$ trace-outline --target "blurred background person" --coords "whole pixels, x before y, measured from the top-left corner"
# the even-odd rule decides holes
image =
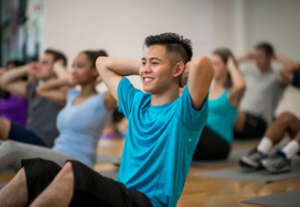
[[[0,84],[0,117],[8,120],[15,123],[19,124],[19,125],[24,127],[26,124],[28,113],[28,102],[27,98],[19,97],[12,94],[6,91],[1,89],[1,83]],[[18,68],[24,64],[23,62],[16,60],[11,60],[13,61],[8,61],[6,65],[6,69],[4,69],[0,70],[0,81],[1,81],[1,77],[4,73],[4,72],[14,68]],[[20,77],[21,82],[22,81],[27,80],[27,75]]]
[[[262,137],[268,126],[274,120],[274,111],[280,99],[284,86],[280,76],[280,73],[272,68],[272,60],[276,59],[286,67],[294,63],[292,61],[276,53],[272,45],[266,42],[261,42],[255,46],[255,50],[243,56],[238,59],[239,65],[246,61],[255,61],[256,67],[243,70],[241,72],[246,83],[247,90],[246,90],[240,106],[235,126],[235,138],[242,139]]]
[[[54,65],[54,70],[56,71],[58,78],[52,79],[37,88],[37,94],[44,98],[56,103],[65,104],[65,106],[58,115],[56,123],[60,135],[55,139],[55,143],[52,149],[11,141],[0,142],[0,172],[10,166],[19,169],[21,166],[21,160],[37,157],[53,161],[61,166],[69,159],[74,159],[78,160],[92,169],[96,161],[98,141],[101,134],[113,109],[116,107],[116,101],[109,92],[99,93],[96,90],[96,82],[99,76],[95,65],[96,59],[100,56],[108,56],[104,51],[93,51],[87,50],[78,54],[74,61],[72,74],[65,68],[62,60],[57,61]],[[81,91],[71,88],[76,85],[80,85]]]
[[[227,158],[231,150],[231,145],[234,139],[233,133],[235,120],[236,118],[240,101],[243,96],[245,89],[245,83],[239,71],[237,62],[234,56],[230,50],[225,48],[214,50],[212,57],[212,62],[214,70],[214,79],[209,94],[209,102],[207,126],[204,127],[194,155],[193,160],[199,161],[200,160],[223,160]]]
[[[39,85],[47,82],[56,77],[53,68],[54,62],[61,59],[65,66],[67,62],[65,55],[55,50],[46,50],[40,59],[38,63],[33,62],[16,69],[12,69],[4,73],[1,77],[1,85],[2,89],[16,96],[28,98],[29,105],[27,123],[25,127],[6,119],[0,117],[0,140],[7,140],[9,139],[21,142],[42,146],[52,147],[55,139],[58,135],[58,131],[55,124],[57,115],[62,108],[62,106],[54,103],[40,96],[36,93],[36,89]],[[22,80],[22,77],[27,75],[35,78],[28,78],[28,80]]]

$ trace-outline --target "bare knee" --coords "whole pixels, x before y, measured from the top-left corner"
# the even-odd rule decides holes
[[[292,113],[288,112],[284,112],[276,119],[279,121],[283,124],[289,124],[297,120],[297,119]]]
[[[242,132],[244,128],[245,122],[246,117],[245,112],[241,111],[239,111],[237,115],[234,127],[235,131],[240,132]]]
[[[69,179],[73,179],[74,176],[73,173],[72,163],[71,162],[67,162],[57,176],[57,178]]]

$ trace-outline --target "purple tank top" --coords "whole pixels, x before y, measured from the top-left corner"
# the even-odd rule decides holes
[[[23,98],[15,96],[10,94],[9,98],[7,99],[0,98],[0,116],[9,120],[12,122],[19,124],[22,126],[25,126],[26,124],[28,112],[28,102],[26,98]]]

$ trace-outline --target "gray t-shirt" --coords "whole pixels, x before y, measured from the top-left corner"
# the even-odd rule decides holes
[[[47,146],[52,147],[54,143],[54,140],[58,137],[59,133],[56,127],[56,118],[59,112],[63,107],[59,105],[55,104],[48,100],[40,96],[36,93],[36,89],[39,85],[36,83],[28,83],[26,87],[26,91],[29,102],[29,108],[27,124],[27,129],[31,130],[43,140]]]
[[[255,116],[259,116],[265,120],[268,124],[272,123],[274,111],[281,97],[283,89],[279,72],[274,70],[272,73],[262,74],[256,69],[251,70],[247,69],[241,71],[246,84],[246,90],[242,99],[240,107],[243,111]]]

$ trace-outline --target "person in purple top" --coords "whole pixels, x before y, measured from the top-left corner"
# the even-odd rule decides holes
[[[19,97],[11,94],[3,90],[2,91],[0,86],[0,115],[1,117],[9,120],[18,124],[25,127],[26,123],[28,114],[28,102],[27,98]],[[8,61],[6,65],[6,70],[10,70],[10,69],[21,66],[25,63],[15,60]],[[4,72],[5,70],[1,70],[0,75],[1,76]],[[21,79],[27,80],[26,79],[28,78],[26,76]]]

